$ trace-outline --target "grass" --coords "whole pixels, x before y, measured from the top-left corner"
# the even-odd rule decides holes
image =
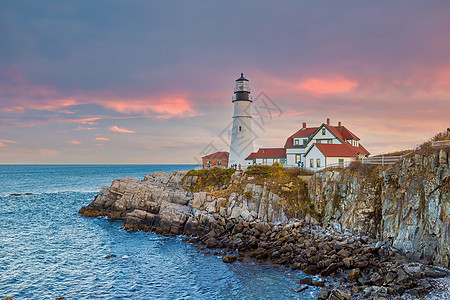
[[[210,169],[190,170],[184,177],[190,177],[197,176],[197,180],[196,184],[189,187],[184,186],[193,192],[204,191],[211,191],[219,189],[222,189],[222,187],[230,182],[231,178],[235,171],[236,170],[232,168],[226,169],[215,167]]]

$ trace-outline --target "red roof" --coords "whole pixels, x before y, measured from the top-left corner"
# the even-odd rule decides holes
[[[352,139],[360,140],[359,138],[344,126],[333,126],[324,124],[329,130],[344,142],[345,140]]]
[[[245,157],[245,160],[249,160],[257,158],[256,157],[256,152],[251,153],[246,159]]]
[[[293,142],[293,138],[296,137],[303,137],[307,138],[315,132],[318,128],[319,127],[311,127],[309,128],[302,128],[296,132],[287,139],[284,147],[302,147],[302,145],[296,145],[294,146]]]
[[[370,154],[370,152],[364,148],[360,143],[358,147],[354,147],[357,148],[358,153],[366,155],[366,154]]]
[[[285,158],[286,156],[286,149],[284,148],[261,148],[255,153],[250,154],[246,159],[248,160],[250,159],[261,158]]]
[[[328,144],[316,143],[314,144],[324,156],[329,157],[357,157],[359,153],[364,154],[368,154],[367,150],[363,147],[362,146],[356,147],[354,147],[347,143],[341,144]],[[360,151],[365,151],[363,152]]]
[[[228,159],[229,155],[229,153],[225,151],[221,152],[219,152],[213,153],[203,157],[201,158],[210,159],[220,159],[224,158]]]
[[[328,125],[324,123],[323,125],[327,128],[339,139],[343,142],[344,142],[349,139],[353,139],[360,140],[359,138],[344,126],[334,126]],[[317,131],[320,127],[312,127],[308,128],[302,128],[292,135],[287,139],[284,147],[303,147],[303,145],[294,145],[293,140],[294,137],[303,137],[308,138]]]

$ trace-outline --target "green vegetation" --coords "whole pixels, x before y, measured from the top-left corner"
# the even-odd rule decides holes
[[[420,145],[416,148],[415,153],[423,155],[428,155],[432,153],[436,153],[442,148],[440,147],[432,147],[432,143],[434,142],[441,141],[445,141],[450,140],[450,128],[447,128],[447,130],[437,134],[432,138],[428,141]],[[447,146],[442,146],[445,147],[449,147]]]
[[[261,165],[249,166],[245,173],[250,175],[254,175],[261,176],[264,178],[271,177],[278,177],[276,178],[284,177],[287,179],[292,178],[298,176],[308,176],[312,175],[312,173],[302,168],[295,168],[285,169],[280,163],[276,163],[271,166]]]
[[[432,141],[439,141],[446,140],[450,140],[450,128],[447,128],[447,130],[437,134],[436,136],[432,138]]]
[[[217,189],[221,189],[224,185],[228,185],[235,170],[233,168],[225,169],[216,167],[209,169],[191,170],[185,175],[185,179],[188,177],[192,177],[196,176],[197,180],[195,184],[191,186],[184,186],[193,192],[202,191],[212,191]]]
[[[247,199],[251,199],[253,196],[253,195],[252,191],[246,191],[244,194],[244,195]]]

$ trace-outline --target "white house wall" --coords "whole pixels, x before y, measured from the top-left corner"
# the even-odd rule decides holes
[[[289,166],[294,166],[295,164],[295,154],[291,153],[293,154],[287,154],[286,157],[287,161],[286,159],[286,165]]]
[[[313,146],[313,147],[308,153],[305,158],[305,168],[315,171],[324,169],[325,167],[326,159],[325,161],[325,156],[320,151],[317,147]],[[313,167],[310,166],[310,159],[314,159],[314,162]],[[317,168],[317,161],[318,157],[320,160],[320,166],[321,167]]]
[[[301,160],[304,164],[305,163],[304,158],[304,153],[306,152],[306,148],[287,148],[286,151],[286,158],[287,158],[286,162],[286,166],[288,167],[292,167],[297,166],[296,159],[296,154],[300,154],[301,156]]]

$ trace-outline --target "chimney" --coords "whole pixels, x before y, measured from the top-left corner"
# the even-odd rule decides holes
[[[338,124],[339,128],[341,126],[341,122],[339,120]]]
[[[307,126],[306,122],[303,122],[302,126],[303,124],[303,127],[301,128],[306,128],[306,124]]]
[[[327,118],[327,125],[330,125],[330,120],[331,119]]]

